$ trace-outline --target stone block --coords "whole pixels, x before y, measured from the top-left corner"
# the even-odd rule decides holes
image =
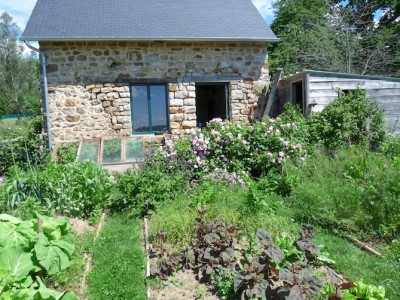
[[[196,104],[196,100],[193,98],[187,98],[189,99],[184,99],[184,105],[187,106],[195,106]]]
[[[178,91],[178,86],[176,85],[169,85],[169,92],[174,92]]]
[[[196,93],[194,91],[190,91],[188,94],[190,95],[187,95],[191,98],[195,98],[196,97]]]
[[[107,93],[107,99],[111,100],[114,99],[118,99],[119,97],[119,93],[117,92],[109,92],[111,93]]]
[[[170,114],[180,113],[183,112],[183,108],[181,107],[171,107],[169,108]]]
[[[179,91],[175,92],[175,98],[178,99],[184,99],[188,97],[189,93],[185,90],[183,91]]]
[[[105,88],[101,88],[101,93],[111,93],[112,92],[112,88],[110,87],[103,87]]]
[[[67,98],[65,101],[65,106],[70,107],[75,107],[76,105],[76,99],[74,98]]]
[[[120,92],[119,95],[121,98],[130,98],[130,93],[128,92]]]
[[[186,114],[185,116],[185,120],[196,120],[197,118],[196,114],[194,113],[190,114]]]
[[[80,115],[69,115],[67,116],[66,117],[66,121],[72,123],[78,122],[80,119]]]
[[[170,117],[171,122],[179,122],[183,121],[184,117],[183,113],[174,113],[176,114],[171,114]]]
[[[188,129],[195,128],[197,124],[196,125],[196,121],[183,121],[182,124],[182,128],[184,129]]]
[[[123,125],[121,124],[115,124],[114,126],[113,124],[113,129],[118,130],[123,128]]]
[[[169,102],[170,106],[183,106],[183,99],[170,99]]]
[[[244,95],[242,91],[237,90],[233,90],[231,93],[231,96],[233,100],[242,100],[244,97]]]
[[[97,99],[103,101],[107,100],[107,95],[103,93],[97,95]]]
[[[124,92],[125,90],[125,88],[123,87],[114,87],[112,90],[115,92]]]
[[[170,125],[171,129],[177,129],[181,128],[181,123],[175,122],[171,122]]]
[[[187,87],[187,91],[195,91],[196,89],[194,85],[193,86],[191,85]]]
[[[110,106],[111,105],[110,101],[103,101],[102,104],[104,108],[106,108]]]
[[[126,123],[130,123],[131,121],[130,117],[124,116],[117,116],[117,123],[121,124]]]
[[[189,114],[190,113],[196,113],[196,106],[187,106],[183,107],[183,110],[184,112]]]

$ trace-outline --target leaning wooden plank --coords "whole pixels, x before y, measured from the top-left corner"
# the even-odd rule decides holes
[[[265,117],[266,115],[270,115],[272,110],[273,104],[277,95],[277,91],[279,82],[280,81],[283,70],[284,69],[278,69],[276,74],[274,80],[272,87],[271,92],[268,99],[267,104],[264,111],[261,116],[261,118]]]

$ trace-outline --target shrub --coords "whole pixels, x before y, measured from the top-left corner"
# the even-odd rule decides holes
[[[16,209],[22,205],[30,197],[34,198],[51,212],[57,212],[69,216],[86,218],[95,217],[99,214],[102,209],[106,207],[109,202],[112,185],[109,175],[100,165],[89,162],[80,163],[75,162],[63,165],[57,164],[49,164],[42,170],[35,169],[30,172],[24,172],[16,168],[12,168],[6,187],[7,195],[6,200],[10,209]]]
[[[118,176],[116,192],[113,197],[112,201],[110,205],[112,209],[117,211],[130,210],[133,214],[142,216],[153,213],[161,204],[172,200],[184,190],[188,182],[185,173],[170,169],[161,163],[155,162],[147,165],[142,169],[132,169]]]
[[[249,125],[244,122],[232,122],[215,119],[209,122],[206,128],[197,131],[193,129],[190,133],[190,137],[187,137],[186,144],[189,148],[185,155],[185,159],[195,173],[200,174],[206,174],[218,169],[237,175],[244,171],[254,177],[260,177],[265,175],[272,169],[279,169],[282,164],[289,160],[295,161],[304,160],[306,154],[296,132],[298,128],[296,124],[283,122],[282,119],[278,118],[276,119],[269,119]],[[171,141],[161,150],[164,158],[178,157],[182,153],[177,150],[175,144]]]
[[[37,117],[29,120],[24,121],[26,124],[26,132],[17,140],[13,142],[5,142],[0,141],[0,174],[5,174],[11,166],[15,165],[23,169],[28,169],[29,166],[39,164],[44,162],[48,152],[46,148],[46,141],[41,138],[41,118]]]
[[[325,107],[322,112],[313,114],[308,120],[310,128],[311,142],[317,144],[322,144],[328,149],[332,150],[340,147],[368,142],[372,148],[378,148],[384,140],[386,135],[386,128],[384,120],[383,110],[378,108],[376,103],[368,100],[365,95],[365,90],[355,90],[336,99]]]

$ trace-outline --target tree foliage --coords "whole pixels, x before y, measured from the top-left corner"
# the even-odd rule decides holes
[[[272,46],[271,51],[271,65],[272,71],[279,67],[283,67],[286,73],[292,73],[306,69],[310,69],[339,72],[391,76],[400,76],[400,41],[397,36],[400,31],[400,5],[394,0],[353,0],[346,2],[341,1],[311,0],[278,0],[274,5],[276,17],[272,24],[272,29],[282,41]]]
[[[40,112],[39,89],[39,63],[32,54],[28,55],[24,54],[24,48],[18,38],[20,34],[20,30],[9,14],[5,12],[0,17],[0,115],[7,113],[15,114],[19,115],[24,113],[33,114],[37,114]]]

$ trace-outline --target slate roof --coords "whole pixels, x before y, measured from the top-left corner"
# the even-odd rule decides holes
[[[21,39],[33,41],[82,40],[157,40],[248,41],[270,42],[279,40],[271,30],[250,0],[38,0],[22,35]]]

